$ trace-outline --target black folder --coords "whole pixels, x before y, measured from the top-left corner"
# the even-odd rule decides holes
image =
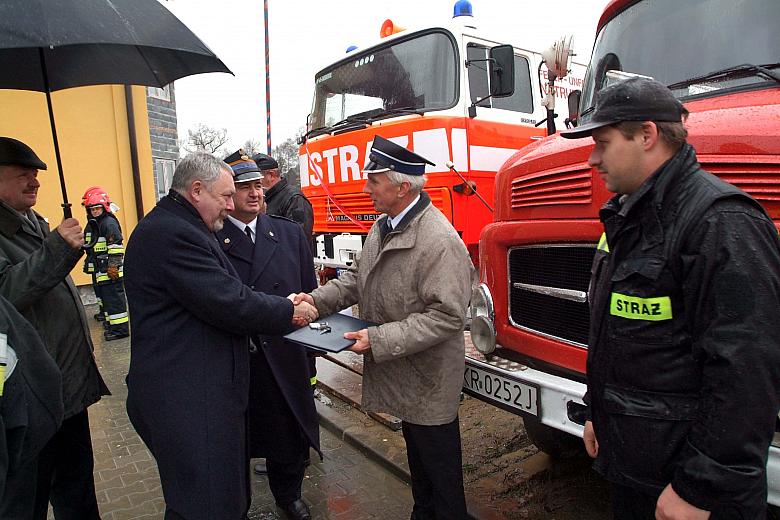
[[[353,345],[357,341],[343,338],[343,333],[357,331],[377,324],[340,313],[336,313],[318,320],[312,324],[320,324],[320,328],[316,329],[309,326],[302,327],[284,336],[285,339],[312,349],[324,352],[338,353]],[[330,328],[329,332],[322,333],[322,325],[323,321]]]

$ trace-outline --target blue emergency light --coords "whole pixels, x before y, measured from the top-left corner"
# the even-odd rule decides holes
[[[471,2],[468,0],[458,0],[454,5],[453,18],[465,16],[473,17],[473,10]]]

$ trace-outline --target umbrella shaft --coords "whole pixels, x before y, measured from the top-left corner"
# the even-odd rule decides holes
[[[51,97],[47,67],[45,59],[44,49],[39,48],[39,52],[49,116],[58,171],[63,201],[62,205],[65,218],[69,218],[72,216],[71,205],[68,201],[67,193],[58,141]]]

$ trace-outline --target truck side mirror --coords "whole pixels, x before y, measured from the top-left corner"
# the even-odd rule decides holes
[[[568,117],[566,121],[576,127],[578,123],[579,113],[579,108],[581,97],[581,90],[575,90],[570,92],[567,98],[568,106]]]
[[[513,95],[515,87],[514,82],[514,51],[511,45],[506,44],[493,47],[489,50],[489,59],[490,97],[507,97]]]

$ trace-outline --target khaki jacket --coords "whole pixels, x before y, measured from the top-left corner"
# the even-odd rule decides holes
[[[464,347],[463,328],[472,285],[473,267],[464,244],[442,213],[431,204],[428,195],[422,192],[420,200],[399,225],[382,240],[380,230],[387,217],[378,220],[370,231],[361,254],[351,269],[312,293],[320,316],[326,316],[359,302],[361,318],[381,324],[368,329],[371,351],[364,357],[362,406],[364,410],[389,413],[413,424],[438,426],[456,419],[464,369]]]

